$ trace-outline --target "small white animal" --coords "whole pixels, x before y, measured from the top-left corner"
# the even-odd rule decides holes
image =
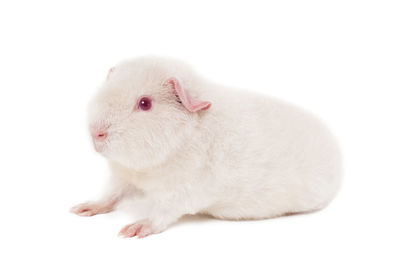
[[[112,211],[120,200],[138,190],[153,204],[147,218],[126,226],[119,233],[126,237],[142,237],[161,232],[183,215],[201,213],[224,219],[264,219],[292,213],[299,213],[321,209],[329,203],[338,191],[342,174],[341,158],[337,143],[331,134],[319,120],[303,110],[275,99],[246,91],[239,91],[214,84],[200,77],[182,62],[162,58],[144,57],[122,63],[111,69],[107,79],[90,107],[90,129],[95,149],[108,159],[112,173],[110,190],[102,200],[76,205],[71,211],[84,217]]]

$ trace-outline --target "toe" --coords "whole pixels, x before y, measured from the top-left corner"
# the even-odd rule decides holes
[[[87,217],[88,217],[92,216],[96,214],[93,210],[83,210],[76,213],[76,214],[80,216]]]
[[[137,235],[139,239],[140,238],[143,238],[153,233],[152,232],[150,229],[145,229],[143,230],[138,231]]]
[[[70,209],[70,213],[71,212],[80,216],[92,216],[96,214],[96,211],[93,206],[87,203],[83,203],[85,204],[80,204],[75,206]]]
[[[146,237],[150,235],[159,233],[161,231],[157,231],[151,226],[153,225],[144,225],[137,233],[138,238],[142,238]]]
[[[138,232],[139,232],[142,227],[142,224],[130,224],[121,229],[121,231],[119,233],[120,236],[127,237],[132,237],[136,236]]]
[[[71,213],[78,213],[80,209],[80,206],[82,205],[77,205],[73,207],[69,210]]]
[[[127,225],[120,231],[119,235],[125,237],[132,237],[137,236],[138,238],[142,238],[147,236],[153,234],[159,233],[161,231],[155,231],[151,223],[147,220],[142,220],[132,224]]]

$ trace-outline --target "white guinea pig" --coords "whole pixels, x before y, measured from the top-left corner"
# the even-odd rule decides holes
[[[108,159],[112,173],[110,190],[102,200],[82,204],[72,208],[72,212],[82,216],[89,216],[112,211],[121,199],[138,191],[153,204],[146,219],[128,225],[121,230],[120,234],[127,237],[142,237],[162,231],[185,214],[205,214],[224,219],[261,219],[321,209],[329,203],[338,191],[342,174],[341,156],[336,141],[324,125],[316,118],[303,110],[283,102],[254,93],[227,88],[211,83],[200,77],[182,62],[162,58],[145,57],[121,63],[111,70],[99,93],[90,106],[90,130],[96,150]]]

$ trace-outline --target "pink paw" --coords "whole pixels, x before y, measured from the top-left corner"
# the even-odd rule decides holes
[[[74,213],[80,216],[92,216],[98,214],[109,212],[110,210],[106,207],[102,205],[100,205],[96,203],[86,202],[88,203],[83,203],[75,206],[70,209],[70,212]]]
[[[120,230],[119,235],[127,238],[137,236],[138,238],[142,238],[152,234],[156,234],[160,232],[159,231],[155,231],[151,225],[147,220],[143,220],[132,224],[127,225],[123,228]]]

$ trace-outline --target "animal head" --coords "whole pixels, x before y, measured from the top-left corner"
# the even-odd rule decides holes
[[[201,80],[185,64],[174,60],[147,57],[124,62],[110,69],[108,76],[90,105],[89,110],[90,131],[92,136],[95,149],[109,159],[136,170],[142,170],[163,163],[170,156],[178,151],[196,130],[202,112],[210,107],[211,103],[199,98],[198,93],[201,86]]]

